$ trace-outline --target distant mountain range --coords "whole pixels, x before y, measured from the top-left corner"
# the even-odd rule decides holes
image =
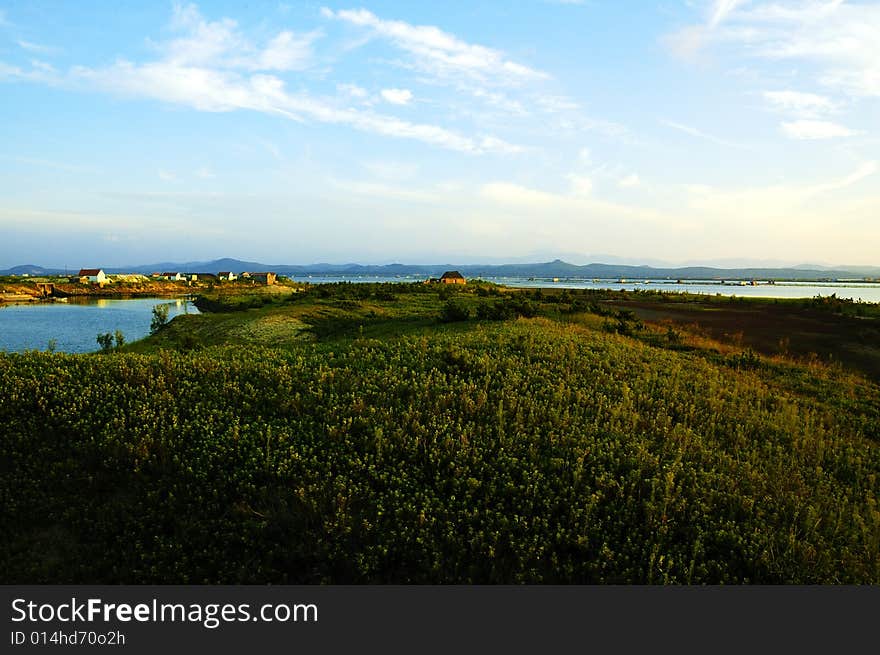
[[[318,263],[306,265],[269,264],[225,258],[211,261],[191,262],[163,262],[155,264],[104,268],[106,273],[144,273],[174,271],[200,273],[216,273],[220,271],[270,271],[289,276],[322,275],[356,275],[437,277],[447,270],[457,270],[467,277],[601,278],[652,279],[749,279],[804,280],[812,281],[863,278],[880,278],[880,267],[859,266],[832,268],[808,265],[792,268],[753,267],[749,268],[718,268],[706,266],[691,266],[670,268],[598,263],[576,265],[557,259],[552,262],[490,265],[464,265],[446,264],[416,265],[400,264],[376,265]],[[21,265],[0,272],[3,275],[27,275],[32,276],[73,273],[78,271],[48,268],[32,265]]]

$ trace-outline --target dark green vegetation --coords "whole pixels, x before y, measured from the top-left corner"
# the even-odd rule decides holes
[[[766,355],[780,354],[806,358],[817,357],[826,361],[838,361],[851,368],[860,370],[876,380],[880,380],[880,305],[854,302],[833,296],[803,300],[783,300],[767,299],[746,301],[742,298],[714,299],[704,305],[685,298],[671,302],[658,296],[646,301],[643,297],[612,301],[611,306],[631,312],[642,319],[666,323],[672,326],[687,326],[710,337],[749,347]]]
[[[179,316],[147,339],[104,354],[79,356],[43,353],[0,355],[0,532],[0,582],[437,582],[778,583],[880,582],[880,388],[866,373],[788,350],[770,355],[748,347],[748,336],[720,339],[686,322],[656,322],[619,302],[661,305],[670,298],[589,292],[513,291],[478,283],[461,290],[430,285],[343,285],[255,290],[245,296],[221,290],[198,302],[210,314]],[[698,306],[703,312],[722,311],[727,299]],[[784,305],[792,316],[809,309],[790,302]],[[864,316],[864,329],[877,329],[874,317]]]

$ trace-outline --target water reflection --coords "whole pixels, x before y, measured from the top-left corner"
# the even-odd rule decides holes
[[[121,299],[92,298],[75,300],[71,298],[68,302],[36,303],[6,306],[0,314],[0,349],[9,351],[46,350],[53,344],[56,351],[81,353],[97,351],[98,347],[96,340],[97,334],[114,333],[120,329],[128,343],[148,336],[154,306],[169,305],[169,320],[180,314],[199,313],[190,301],[184,298],[165,299],[153,298]]]

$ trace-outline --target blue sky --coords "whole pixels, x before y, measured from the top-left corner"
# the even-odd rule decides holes
[[[519,2],[159,2],[109,8],[106,2],[6,2],[0,8],[0,268],[23,263],[77,267],[236,257],[273,263],[538,261],[558,256],[573,261],[880,264],[880,3],[832,0],[681,0],[634,2],[523,0]]]

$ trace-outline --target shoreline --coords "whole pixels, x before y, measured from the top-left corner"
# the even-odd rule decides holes
[[[102,299],[125,299],[151,297],[166,298],[195,295],[208,287],[201,285],[186,285],[169,282],[152,281],[141,284],[129,284],[98,286],[64,282],[53,282],[50,278],[31,281],[0,282],[0,304],[33,303],[66,301],[70,299],[86,299],[91,298]]]

